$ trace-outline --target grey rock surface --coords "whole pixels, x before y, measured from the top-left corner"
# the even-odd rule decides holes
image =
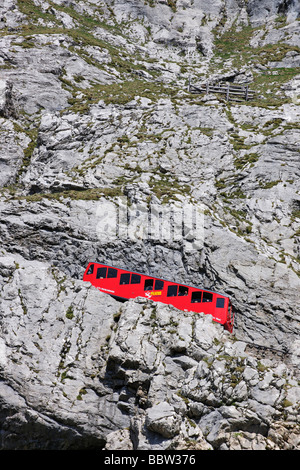
[[[279,440],[285,441],[284,448],[298,448],[297,413],[300,397],[298,382],[290,364],[286,364],[274,356],[257,358],[247,352],[247,343],[236,340],[219,325],[214,324],[209,315],[196,316],[191,312],[181,312],[174,308],[141,298],[122,304],[84,282],[67,278],[62,272],[48,264],[36,261],[28,261],[20,256],[5,255],[0,258],[1,280],[1,324],[0,355],[1,373],[5,378],[1,383],[1,448],[34,448],[61,449],[105,447],[109,449],[155,449],[194,448],[199,449],[280,448]],[[237,428],[247,444],[234,439]],[[283,435],[289,428],[292,432],[286,441]],[[295,350],[294,359],[299,358],[299,351]],[[272,440],[276,434],[277,443]]]

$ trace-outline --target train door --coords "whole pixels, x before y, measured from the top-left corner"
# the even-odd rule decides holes
[[[134,273],[126,272],[122,272],[120,275],[119,286],[120,295],[125,298],[134,298],[140,295],[142,295],[140,291],[141,289],[141,275]]]
[[[115,293],[116,286],[117,282],[118,270],[114,268],[104,266],[103,266],[96,267],[95,285],[101,289],[101,290],[106,291],[109,293]]]
[[[211,292],[196,290],[192,291],[191,300],[191,309],[197,312],[201,312],[206,314],[210,314],[214,316],[214,312],[215,308],[213,302],[213,295]]]
[[[159,279],[149,278],[145,278],[144,283],[144,288],[143,286],[144,291],[144,295],[145,297],[153,300],[160,301],[162,297],[164,285],[164,281],[163,281]]]
[[[169,303],[178,308],[182,310],[186,310],[189,308],[188,303],[189,288],[187,286],[175,284],[169,284],[167,288],[167,292],[166,295],[167,299],[167,303]]]
[[[138,296],[141,295],[141,284],[142,282],[141,275],[140,275],[136,273],[132,273],[130,277],[130,285],[129,287],[130,291],[130,295],[133,299],[134,298]]]

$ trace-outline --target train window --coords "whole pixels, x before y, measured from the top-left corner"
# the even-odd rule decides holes
[[[88,275],[89,275],[93,274],[94,270],[94,264],[91,264],[88,269],[87,274]]]
[[[112,268],[108,268],[107,278],[116,278],[117,276],[117,269]]]
[[[213,298],[213,294],[212,294],[208,292],[203,292],[203,297],[202,302],[212,302]]]
[[[181,296],[187,296],[188,294],[188,288],[184,286],[179,286],[178,295]]]
[[[217,308],[224,308],[225,304],[225,299],[223,298],[217,298],[216,305]]]
[[[173,296],[177,296],[177,290],[178,286],[176,285],[170,285],[169,287],[168,285],[167,296],[169,297]]]
[[[106,278],[107,268],[103,267],[97,269],[96,279],[102,279]]]
[[[130,273],[122,273],[120,277],[120,283],[121,285],[125,284],[129,284],[130,280]]]
[[[153,290],[153,284],[154,280],[152,279],[146,279],[145,282],[144,286],[144,290],[147,291]]]
[[[160,280],[156,280],[155,283],[155,290],[162,290],[164,285],[164,281]]]
[[[137,274],[132,274],[131,279],[131,284],[139,284],[141,281],[141,276]]]
[[[194,303],[202,302],[201,301],[202,292],[200,291],[195,291],[193,292],[192,293],[191,302]]]

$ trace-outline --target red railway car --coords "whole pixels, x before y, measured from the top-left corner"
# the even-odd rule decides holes
[[[190,311],[212,315],[214,321],[224,325],[225,329],[232,333],[234,318],[231,303],[229,297],[219,293],[182,284],[131,271],[118,268],[108,265],[90,262],[88,265],[83,276],[83,280],[89,282],[101,291],[119,299],[126,300],[140,296],[172,305],[177,308],[184,311]]]

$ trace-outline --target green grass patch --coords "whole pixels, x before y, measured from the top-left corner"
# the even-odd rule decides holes
[[[275,180],[277,181],[260,182],[259,185],[261,189],[270,189],[277,185],[282,181],[280,180]]]
[[[163,203],[167,203],[171,200],[178,200],[178,195],[190,195],[191,188],[189,185],[180,183],[176,177],[160,173],[158,170],[155,174],[161,177],[158,179],[153,177],[150,181],[149,185],[152,191],[159,200]]]
[[[116,197],[123,195],[122,185],[116,185],[116,186],[112,188],[106,187],[96,188],[92,188],[84,190],[64,190],[51,193],[36,193],[31,195],[23,196],[18,196],[14,193],[12,188],[6,188],[9,190],[9,194],[14,196],[15,199],[25,200],[29,202],[38,202],[44,199],[61,201],[59,200],[69,198],[73,200],[98,200],[103,197],[111,198]]]
[[[234,164],[236,169],[240,170],[244,168],[246,165],[250,164],[251,167],[258,161],[259,157],[260,156],[256,153],[249,153],[251,154],[246,154],[240,157],[235,159]]]
[[[244,60],[243,56],[253,53],[253,49],[249,45],[250,40],[254,33],[258,28],[254,28],[250,26],[246,26],[239,31],[237,31],[234,25],[230,30],[227,31],[223,34],[215,38],[215,53],[216,57],[220,58],[224,61],[233,58],[234,60],[234,65],[240,65]]]
[[[177,92],[167,87],[160,83],[142,81],[144,80],[135,79],[131,80],[126,80],[122,82],[102,85],[103,84],[96,84],[84,90],[79,90],[84,94],[84,98],[73,98],[69,99],[69,103],[73,111],[83,113],[87,112],[90,106],[102,100],[107,104],[105,105],[114,104],[124,105],[133,100],[137,96],[145,97],[150,99],[156,101],[163,96],[175,96]],[[79,89],[75,87],[75,92]],[[72,86],[69,82],[68,86]]]
[[[18,177],[27,169],[30,164],[32,155],[37,145],[38,128],[34,128],[33,130],[20,129],[22,127],[18,126],[19,131],[21,131],[25,133],[31,140],[27,147],[23,150],[24,155],[21,166],[20,167],[18,173]]]
[[[252,88],[256,90],[257,97],[248,104],[258,106],[277,106],[285,103],[290,102],[290,98],[285,95],[281,89],[284,84],[291,80],[296,76],[300,74],[300,67],[294,68],[274,68],[271,70],[266,70],[259,73],[254,73],[253,76],[254,80],[253,81]]]
[[[246,65],[253,64],[253,66],[259,64],[268,67],[269,62],[281,62],[289,51],[294,51],[300,54],[300,47],[294,45],[290,45],[283,42],[274,44],[267,44],[263,46],[255,48],[250,46],[250,41],[253,36],[261,27],[255,28],[251,26],[247,26],[238,31],[234,24],[231,29],[215,37],[215,56],[212,60],[211,65],[211,73],[221,69],[226,68],[226,61],[230,60],[232,67],[239,69]],[[300,67],[272,67],[265,70],[257,71],[253,72],[253,81],[250,86],[256,93],[254,100],[249,100],[246,104],[258,106],[277,106],[291,100],[286,97],[281,89],[282,85],[290,80],[300,73]]]

